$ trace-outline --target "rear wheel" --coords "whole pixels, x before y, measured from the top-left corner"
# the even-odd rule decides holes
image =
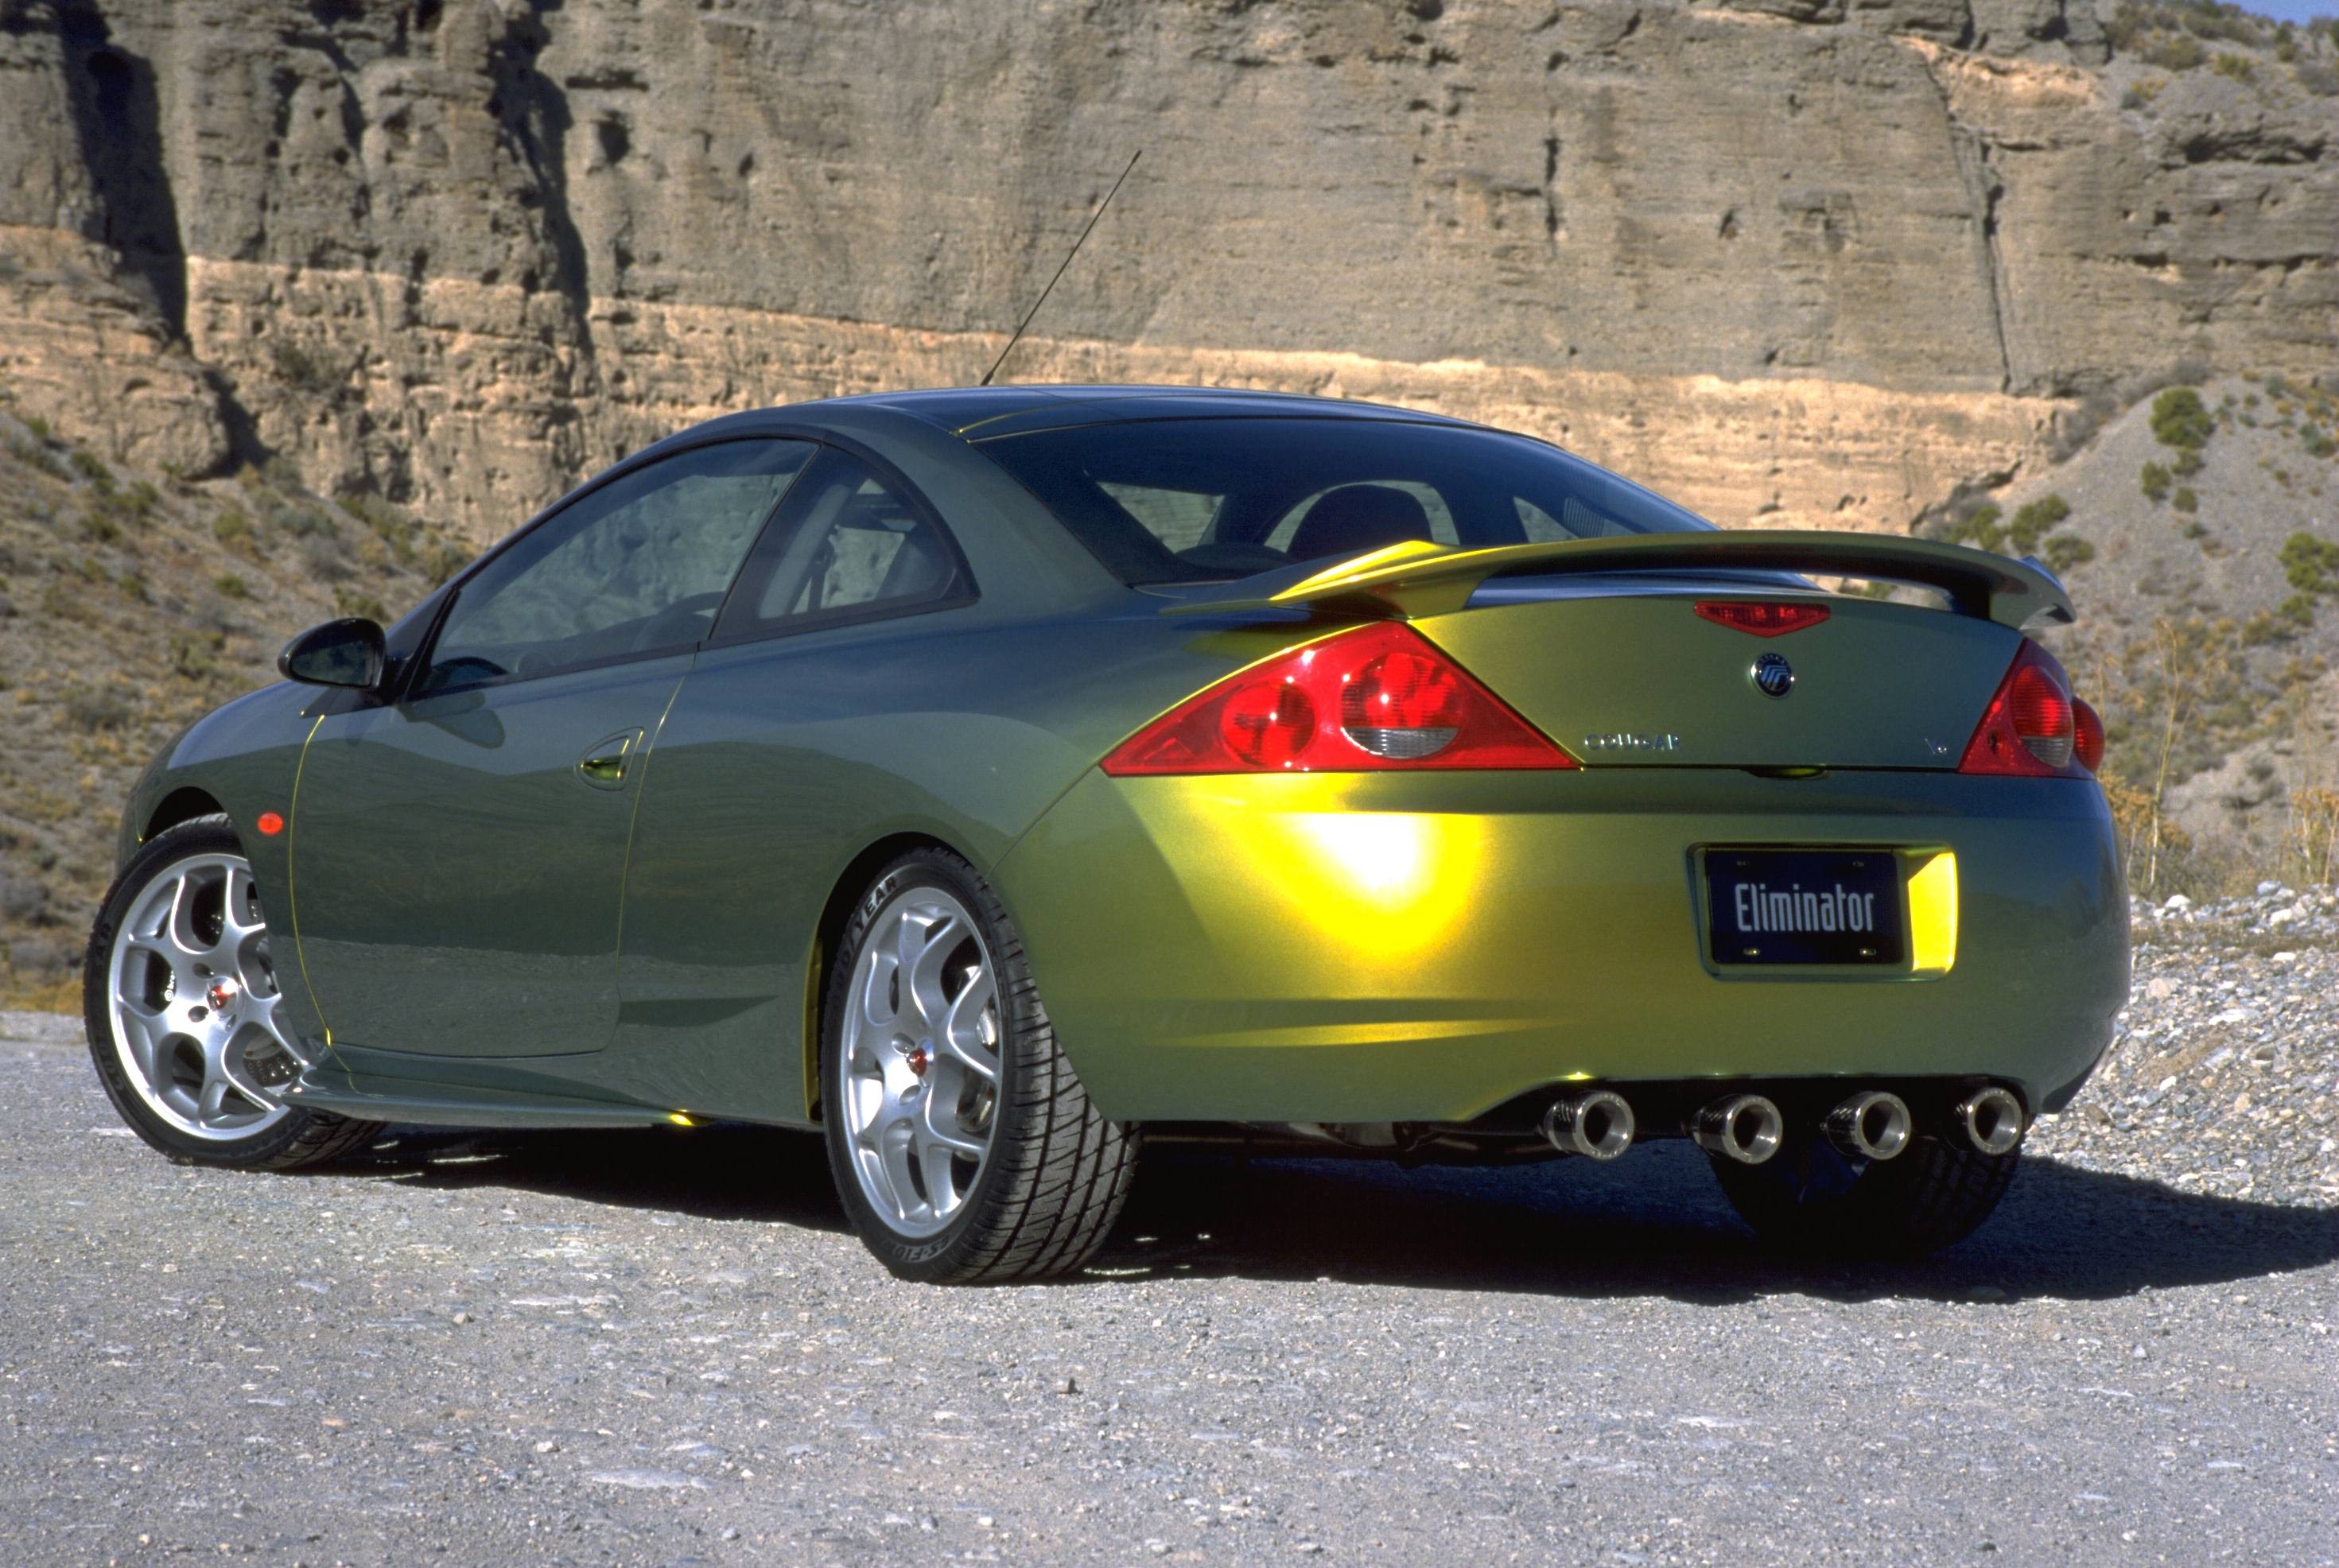
[[[834,1175],[856,1232],[886,1267],[903,1277],[937,1282],[1004,1281],[1074,1271],[1100,1247],[1124,1203],[1138,1149],[1136,1132],[1099,1114],[1058,1046],[1005,908],[964,860],[940,849],[919,849],[891,863],[864,893],[843,935],[822,1008],[824,1119]]]
[[[1764,1241],[1786,1249],[1839,1257],[1883,1260],[1920,1257],[1964,1238],[1989,1218],[2013,1178],[2019,1150],[1989,1156],[1962,1142],[1919,1135],[1894,1159],[1877,1160],[1849,1158],[1816,1130],[1790,1136],[1770,1160],[1755,1166],[1715,1155],[1712,1163],[1722,1190],[1733,1207]]]
[[[84,960],[85,1025],[94,1066],[119,1114],[151,1145],[180,1162],[255,1169],[287,1169],[339,1157],[365,1145],[380,1126],[287,1106],[274,1092],[301,1069],[281,1022],[273,942],[251,865],[227,817],[208,815],[165,830],[141,848],[104,901]]]

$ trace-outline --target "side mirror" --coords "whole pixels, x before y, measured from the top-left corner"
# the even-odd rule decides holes
[[[323,623],[295,636],[281,650],[276,662],[281,675],[292,681],[326,686],[372,689],[380,685],[387,661],[383,628],[369,618],[345,618]]]

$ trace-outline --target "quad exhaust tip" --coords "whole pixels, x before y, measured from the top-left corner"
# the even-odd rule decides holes
[[[1712,1153],[1750,1165],[1762,1164],[1776,1153],[1783,1138],[1784,1121],[1777,1104],[1763,1096],[1742,1093],[1715,1100],[1697,1112],[1691,1131],[1695,1143]]]
[[[1831,1109],[1824,1126],[1829,1139],[1844,1156],[1873,1161],[1890,1159],[1905,1150],[1913,1131],[1912,1117],[1905,1101],[1892,1093],[1870,1090],[1855,1094]]]
[[[1956,1107],[1956,1119],[1974,1149],[1986,1155],[2000,1156],[2012,1152],[2020,1141],[2025,1129],[2020,1101],[2007,1089],[1992,1087],[1979,1090]]]
[[[1601,1160],[1615,1159],[1629,1149],[1635,1136],[1635,1118],[1626,1100],[1611,1090],[1595,1090],[1554,1101],[1545,1112],[1541,1124],[1542,1135],[1559,1151]]]

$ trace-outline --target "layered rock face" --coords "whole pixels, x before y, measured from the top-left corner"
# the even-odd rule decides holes
[[[1003,379],[1189,380],[1325,391],[1428,406],[1552,435],[1722,519],[1900,528],[1962,483],[2035,463],[2087,393],[2176,367],[2327,370],[2339,321],[2339,101],[2193,70],[2127,109],[2089,0],[0,0],[0,368],[21,409],[69,422],[141,459],[192,473],[282,452],[320,488],[373,489],[493,537],[602,461],[690,420],[751,404],[978,378],[1133,150],[1144,158]]]

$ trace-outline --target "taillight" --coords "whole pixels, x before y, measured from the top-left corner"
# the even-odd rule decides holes
[[[1711,600],[1695,602],[1694,614],[1713,623],[1760,636],[1772,637],[1804,629],[1828,620],[1831,611],[1827,606],[1807,602],[1772,602],[1743,600]]]
[[[1971,738],[1959,766],[1961,773],[2047,776],[2070,774],[2078,746],[2077,707],[2062,667],[2047,650],[2026,639]]]
[[[1107,755],[1100,765],[1112,775],[1454,769],[1574,768],[1579,764],[1418,633],[1396,623],[1375,623],[1270,658],[1227,678],[1146,725]]]
[[[2105,736],[2102,720],[2093,706],[2083,700],[2074,700],[2076,724],[2075,754],[2080,764],[2091,774],[2098,772],[2103,759]]]

